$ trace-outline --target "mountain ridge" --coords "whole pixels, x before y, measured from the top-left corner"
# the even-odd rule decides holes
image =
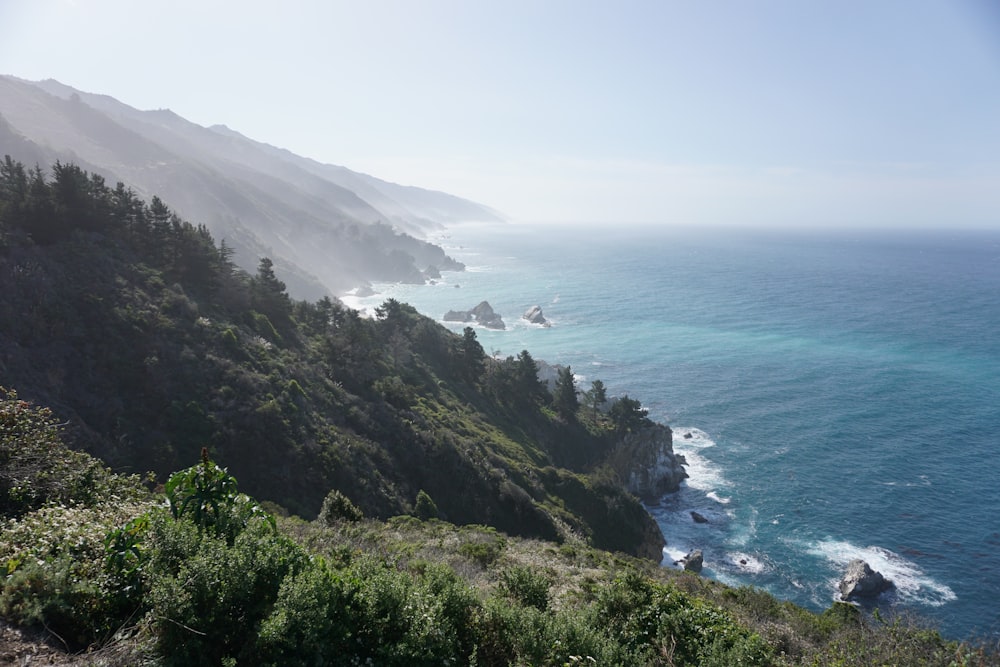
[[[503,218],[493,210],[453,195],[396,184],[338,166],[325,164],[249,138],[230,128],[202,127],[167,109],[141,111],[107,95],[83,92],[51,79],[35,82],[0,75],[0,114],[10,131],[0,133],[0,152],[23,162],[50,168],[57,160],[74,163],[113,182],[122,181],[143,197],[162,196],[183,218],[206,225],[217,239],[226,239],[240,268],[251,271],[261,256],[270,256],[294,295],[307,299],[342,293],[371,281],[417,281],[427,268],[460,270],[460,265],[421,237],[447,224],[462,221],[500,222]]]

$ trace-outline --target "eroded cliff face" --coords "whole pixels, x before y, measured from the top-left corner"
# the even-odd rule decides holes
[[[610,456],[608,462],[618,475],[626,489],[648,503],[658,502],[663,495],[677,491],[682,480],[689,476],[683,467],[687,464],[683,456],[674,453],[672,442],[672,432],[670,428],[661,424],[654,425],[626,435]]]

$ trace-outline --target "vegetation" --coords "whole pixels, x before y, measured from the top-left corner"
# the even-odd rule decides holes
[[[605,388],[595,383],[582,408],[568,367],[550,395],[529,352],[499,360],[486,357],[471,328],[457,336],[390,298],[369,321],[327,297],[314,303],[293,301],[266,257],[252,276],[233,268],[226,245],[174,215],[159,198],[145,204],[121,184],[114,189],[72,165],[55,165],[51,180],[8,159],[0,164],[0,368],[9,389],[0,390],[0,618],[39,631],[67,651],[87,651],[86,662],[114,665],[443,665],[740,665],[998,665],[996,654],[899,620],[867,620],[843,604],[817,616],[753,589],[734,589],[629,556],[642,552],[652,519],[600,466],[621,435],[649,424],[640,401],[622,396],[600,415]]]
[[[836,604],[823,614],[813,614],[751,588],[734,589],[644,561],[591,548],[578,539],[558,544],[504,537],[491,528],[400,516],[385,522],[361,519],[315,522],[271,516],[238,490],[235,478],[208,458],[171,476],[161,495],[148,492],[136,478],[119,478],[82,454],[77,462],[102,474],[74,497],[52,487],[35,510],[3,518],[0,549],[5,575],[0,582],[0,615],[9,622],[42,629],[69,651],[87,650],[87,665],[305,665],[328,664],[429,665],[870,665],[997,665],[997,655],[981,647],[945,641],[935,632],[900,621],[865,620],[853,606]],[[43,441],[53,464],[71,453],[30,410],[21,409],[12,421],[20,430],[14,455]],[[1,403],[6,414],[21,401],[9,394]]]
[[[3,352],[3,381],[31,400],[51,406],[76,445],[121,471],[152,472],[160,480],[198,457],[202,448],[239,478],[247,493],[301,516],[316,517],[332,489],[361,513],[376,518],[415,513],[425,517],[428,504],[415,505],[420,497],[433,498],[433,515],[459,524],[488,523],[508,533],[559,540],[574,532],[590,537],[595,544],[636,554],[650,551],[649,540],[657,528],[634,498],[613,485],[591,483],[590,476],[618,437],[608,423],[579,415],[571,375],[555,405],[528,350],[499,361],[486,356],[471,327],[459,336],[391,298],[368,320],[330,298],[309,302],[291,300],[270,258],[262,258],[253,276],[234,268],[227,243],[217,244],[205,228],[181,220],[157,197],[147,204],[122,184],[112,188],[73,165],[56,164],[50,177],[7,159],[0,164],[0,348]]]

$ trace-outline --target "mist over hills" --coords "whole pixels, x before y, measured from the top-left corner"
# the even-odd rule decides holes
[[[449,194],[395,184],[339,166],[324,164],[249,138],[225,126],[202,127],[168,110],[140,111],[109,96],[83,92],[53,80],[34,82],[0,75],[0,154],[45,169],[57,161],[72,162],[113,182],[122,181],[144,199],[156,194],[183,218],[206,225],[215,237],[233,249],[235,264],[252,271],[261,256],[270,256],[293,296],[316,299],[330,292],[339,294],[372,280],[420,282],[426,268],[461,269],[461,265],[420,237],[446,224],[461,221],[498,222],[502,216],[489,208]]]

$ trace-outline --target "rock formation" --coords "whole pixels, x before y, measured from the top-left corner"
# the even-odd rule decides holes
[[[676,564],[682,565],[684,570],[699,573],[703,570],[703,552],[700,550],[694,550],[685,555],[681,560],[676,562]]]
[[[677,491],[682,480],[689,476],[684,469],[686,462],[683,456],[674,453],[672,445],[672,430],[663,424],[655,424],[633,433],[628,434],[609,456],[608,463],[618,475],[626,489],[646,502],[657,503],[664,494]]]
[[[847,572],[839,584],[839,588],[842,600],[855,599],[868,599],[875,598],[883,592],[890,589],[894,586],[892,582],[888,580],[880,573],[871,569],[868,563],[860,559],[850,561]]]
[[[692,518],[695,523],[704,524],[710,521],[703,515],[696,511],[691,510],[690,514]]]
[[[533,324],[543,325],[547,325],[549,324],[543,314],[541,307],[537,305],[534,305],[525,312],[522,316],[523,319]]]
[[[483,301],[472,309],[465,311],[449,311],[444,315],[443,320],[451,322],[474,322],[486,328],[501,330],[505,329],[505,324],[502,319],[500,314],[495,312],[491,306],[487,301]]]

